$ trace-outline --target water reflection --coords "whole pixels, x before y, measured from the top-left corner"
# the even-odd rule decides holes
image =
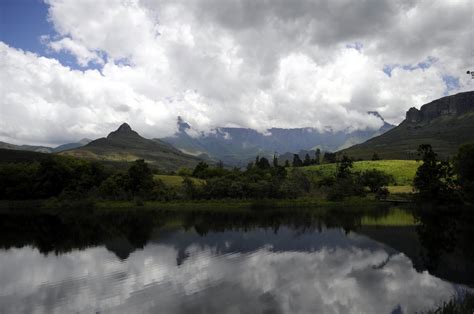
[[[148,211],[128,216],[123,213],[111,213],[90,218],[90,226],[83,225],[84,221],[62,217],[40,227],[26,217],[1,221],[0,282],[0,313],[15,313],[116,312],[197,313],[387,313],[398,312],[409,313],[430,308],[453,295],[460,286],[439,278],[423,268],[424,255],[431,249],[422,246],[428,240],[426,235],[431,225],[418,216],[418,225],[387,223],[383,219],[362,223],[364,216],[332,217],[329,224],[321,215],[306,214],[302,215],[262,213],[244,216],[189,213],[184,217],[164,217]],[[452,255],[458,265],[468,265],[472,259]],[[400,241],[405,247],[393,239],[407,235],[417,241]],[[458,220],[455,234],[468,233]],[[438,264],[448,252],[438,249]],[[70,239],[58,235],[64,231]],[[457,235],[457,245],[462,242]],[[458,249],[455,244],[451,254]]]

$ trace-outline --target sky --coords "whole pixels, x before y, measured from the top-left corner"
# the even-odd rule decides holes
[[[389,122],[396,124],[402,121],[409,107],[418,107],[440,97],[474,89],[474,82],[465,71],[474,69],[474,0],[365,0],[361,1],[339,0],[85,0],[1,0],[0,5],[0,141],[18,144],[57,145],[87,137],[92,139],[105,136],[125,121],[147,138],[170,136],[177,130],[176,120],[179,115],[192,126],[191,135],[211,132],[218,127],[250,127],[264,133],[271,127],[313,127],[321,131],[377,129],[383,123],[366,111],[377,111]]]

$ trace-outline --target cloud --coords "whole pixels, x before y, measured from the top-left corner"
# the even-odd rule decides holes
[[[45,42],[50,49],[70,53],[85,70],[74,70],[63,66],[55,61],[2,45],[2,64],[11,74],[0,76],[4,91],[0,97],[2,131],[0,140],[22,143],[58,143],[67,140],[104,135],[123,121],[128,121],[138,131],[149,137],[159,137],[172,134],[176,129],[176,117],[181,116],[198,132],[208,132],[215,127],[230,126],[251,127],[263,132],[272,127],[315,127],[321,130],[350,130],[380,127],[381,121],[366,113],[377,109],[388,122],[399,123],[408,108],[421,105],[444,95],[472,89],[472,82],[465,72],[472,64],[472,49],[470,45],[470,0],[444,1],[387,0],[353,1],[294,1],[208,0],[185,1],[131,0],[88,0],[82,1],[48,0],[49,12],[48,18],[57,33]],[[93,63],[99,66],[99,72],[86,68]],[[10,82],[12,74],[19,77]],[[43,73],[31,73],[32,69]]]
[[[322,248],[314,252],[296,251],[274,251],[268,246],[246,253],[217,254],[215,247],[190,244],[185,248],[187,257],[182,264],[177,266],[178,252],[172,245],[150,244],[144,250],[132,253],[125,262],[118,262],[114,256],[103,248],[93,248],[57,256],[52,255],[42,256],[35,248],[11,249],[0,256],[2,266],[0,273],[3,284],[0,288],[1,310],[8,312],[81,312],[108,311],[116,313],[128,313],[137,311],[170,313],[211,312],[229,313],[234,311],[261,312],[269,310],[285,313],[390,313],[398,307],[405,313],[411,313],[432,308],[456,293],[456,287],[425,272],[418,273],[404,254],[389,255],[382,249],[364,249],[353,247]]]

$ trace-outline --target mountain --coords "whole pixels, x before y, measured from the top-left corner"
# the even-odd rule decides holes
[[[434,150],[442,158],[453,157],[456,153],[460,145],[470,142],[474,142],[474,92],[471,91],[441,98],[424,105],[419,110],[415,108],[411,108],[407,111],[405,120],[398,126],[379,136],[373,138],[361,144],[356,145],[341,151],[352,157],[366,159],[370,159],[375,152],[383,159],[415,159],[417,149],[420,144],[431,144]]]
[[[175,148],[170,144],[157,140],[145,139],[132,129],[128,124],[124,123],[115,131],[110,133],[106,138],[102,138],[95,140],[79,148],[65,151],[58,153],[61,155],[66,155],[96,160],[126,162],[138,159],[143,159],[155,167],[167,170],[176,170],[182,166],[193,167],[201,160],[199,158],[185,154]]]
[[[18,150],[27,151],[37,152],[46,153],[51,153],[54,149],[50,147],[41,146],[23,145],[16,145],[4,142],[0,142],[0,149]]]
[[[325,151],[335,151],[364,141],[372,137],[383,133],[392,128],[392,125],[384,121],[382,117],[376,112],[368,112],[378,117],[383,121],[383,126],[377,130],[371,130],[348,132],[320,132],[314,128],[295,128],[291,129],[271,128],[264,134],[252,129],[244,128],[231,128],[221,127],[208,134],[201,134],[197,136],[191,136],[187,133],[192,127],[178,116],[178,131],[171,137],[162,138],[162,140],[171,144],[183,152],[204,158],[210,158],[216,160],[221,160],[226,164],[242,166],[257,155],[271,157],[275,153],[298,152],[302,150],[312,150],[318,148]]]
[[[92,140],[85,138],[75,143],[70,143],[57,146],[58,147],[53,148],[52,152],[61,152],[66,150],[78,148],[86,145],[91,142],[92,142]]]
[[[0,149],[4,149],[17,150],[37,152],[44,153],[52,153],[59,152],[70,149],[81,147],[87,144],[93,140],[84,138],[78,142],[60,145],[56,147],[39,146],[27,145],[16,145],[4,142],[0,142]]]

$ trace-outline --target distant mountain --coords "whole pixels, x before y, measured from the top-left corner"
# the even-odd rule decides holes
[[[51,151],[56,152],[61,152],[66,150],[78,148],[86,145],[92,141],[92,140],[85,138],[78,142],[65,144],[56,147]]]
[[[74,143],[63,144],[56,147],[39,146],[27,145],[16,145],[4,142],[0,142],[0,149],[4,149],[17,150],[37,152],[44,153],[52,153],[59,152],[70,149],[81,147],[87,144],[93,140],[84,138],[78,142]]]
[[[375,151],[381,158],[388,159],[415,159],[417,149],[420,144],[431,144],[433,148],[441,158],[452,157],[456,154],[457,150],[462,143],[474,142],[474,92],[471,91],[441,98],[424,105],[420,109],[412,108],[407,111],[405,120],[400,125],[381,135],[373,138],[361,144],[356,145],[341,151],[353,157],[358,158],[369,159]]]
[[[384,124],[380,129],[350,132],[320,132],[314,128],[296,128],[292,129],[274,128],[269,129],[265,135],[255,130],[246,128],[218,128],[208,134],[202,134],[196,137],[190,136],[187,131],[192,127],[178,116],[178,132],[170,137],[163,138],[162,140],[171,144],[183,152],[194,155],[222,161],[227,164],[243,166],[250,160],[254,159],[256,155],[271,157],[275,153],[298,152],[302,150],[312,150],[318,148],[325,151],[335,151],[364,141],[372,137],[383,133],[392,128],[392,125],[384,121],[382,117],[376,112],[368,112],[382,119]]]
[[[152,140],[143,138],[128,125],[124,123],[115,131],[110,133],[106,138],[102,138],[95,140],[80,148],[60,152],[59,154],[104,161],[133,161],[137,159],[142,159],[154,166],[166,170],[176,170],[181,166],[194,167],[200,160],[199,158],[185,154],[169,144],[156,139]]]
[[[51,153],[54,149],[50,147],[41,146],[23,145],[16,145],[4,142],[0,142],[0,148],[3,149],[17,150],[28,151],[46,153]]]

